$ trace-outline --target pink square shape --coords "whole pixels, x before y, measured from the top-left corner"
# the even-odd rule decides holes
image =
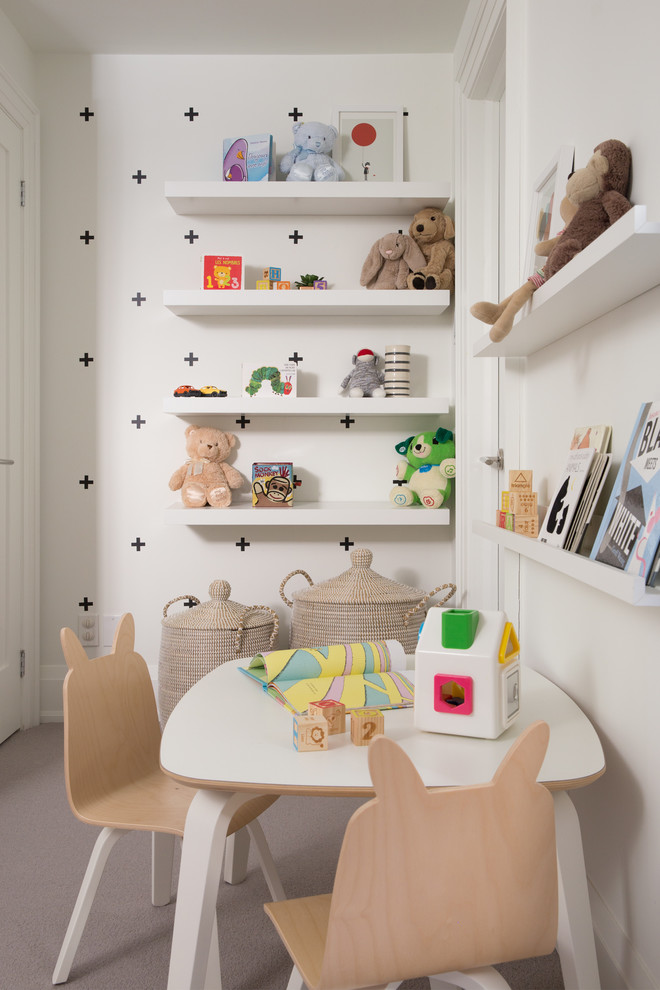
[[[472,677],[439,673],[434,676],[434,709],[438,712],[467,715],[472,714],[473,710],[473,682]],[[457,705],[443,699],[443,687],[453,684],[463,689],[464,693],[463,701]]]

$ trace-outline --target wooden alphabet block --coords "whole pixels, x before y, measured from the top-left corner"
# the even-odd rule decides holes
[[[256,280],[256,289],[261,290],[270,290],[272,287],[271,283],[267,278],[262,280]]]
[[[308,715],[318,717],[324,717],[327,721],[329,734],[337,734],[344,733],[346,729],[346,724],[345,720],[346,712],[345,705],[340,702],[325,699],[320,701],[310,703],[308,707]]]
[[[287,280],[280,280],[275,283],[275,288],[279,290],[291,290],[291,282]]]
[[[506,512],[511,512],[516,515],[527,516],[531,516],[537,514],[538,510],[538,497],[536,492],[507,492],[503,491],[501,498],[501,508]]]
[[[312,287],[316,290],[327,290],[327,280],[321,279],[323,280],[315,280]]]
[[[384,734],[384,715],[379,709],[362,709],[351,712],[351,741],[358,746],[366,746],[375,735]]]
[[[323,716],[315,717],[308,715],[293,715],[293,746],[299,752],[310,752],[328,750],[328,722]]]
[[[532,480],[533,474],[532,470],[518,470],[509,470],[509,490],[512,492],[532,492]]]
[[[525,516],[519,515],[514,515],[514,532],[523,535],[536,538],[538,535],[538,516],[536,515]]]
[[[268,274],[263,276],[268,278],[271,282],[279,282],[281,279],[281,268],[271,267],[267,270]]]

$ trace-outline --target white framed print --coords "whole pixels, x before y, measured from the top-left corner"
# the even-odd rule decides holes
[[[345,170],[347,180],[373,182],[403,182],[403,107],[352,107],[336,107],[333,112],[333,123],[339,133],[332,156]]]
[[[574,147],[565,145],[561,147],[552,160],[535,181],[532,199],[524,276],[528,277],[545,264],[546,256],[536,256],[534,249],[536,244],[552,239],[561,231],[564,225],[560,212],[560,205],[565,193],[567,179],[573,170],[574,158]]]

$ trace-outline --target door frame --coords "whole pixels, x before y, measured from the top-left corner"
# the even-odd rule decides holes
[[[23,337],[22,395],[23,444],[14,469],[22,471],[21,481],[24,503],[22,543],[23,547],[20,630],[21,649],[25,650],[25,665],[21,688],[21,729],[39,724],[40,638],[40,582],[39,419],[40,415],[39,382],[39,313],[40,255],[39,114],[37,108],[0,67],[0,106],[23,132],[23,176],[25,187],[23,257],[22,322],[14,331]]]

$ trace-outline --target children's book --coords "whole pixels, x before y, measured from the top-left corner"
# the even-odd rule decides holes
[[[233,138],[226,138],[223,142],[223,163],[222,172],[224,181],[275,181],[275,149],[272,134],[257,134]]]
[[[297,362],[261,363],[258,356],[252,362],[242,364],[242,392],[250,398],[275,398],[279,400],[289,398],[295,398],[297,393]]]
[[[597,535],[591,553],[591,559],[606,563],[649,580],[660,541],[660,401],[644,402],[639,411]]]
[[[293,462],[254,462],[252,466],[252,504],[256,507],[279,508],[292,506],[294,494]]]
[[[243,284],[242,271],[242,256],[203,256],[203,288],[209,290],[234,290],[241,289]]]
[[[592,447],[571,449],[562,477],[549,506],[537,539],[555,547],[564,548],[572,521],[577,509],[596,452]]]
[[[265,691],[291,712],[298,714],[306,714],[309,703],[324,700],[342,701],[348,711],[366,708],[392,709],[413,706],[413,682],[405,676],[405,653],[399,641],[383,641],[333,645],[311,648],[268,651],[255,656],[246,667],[239,667],[242,673],[260,683]]]

